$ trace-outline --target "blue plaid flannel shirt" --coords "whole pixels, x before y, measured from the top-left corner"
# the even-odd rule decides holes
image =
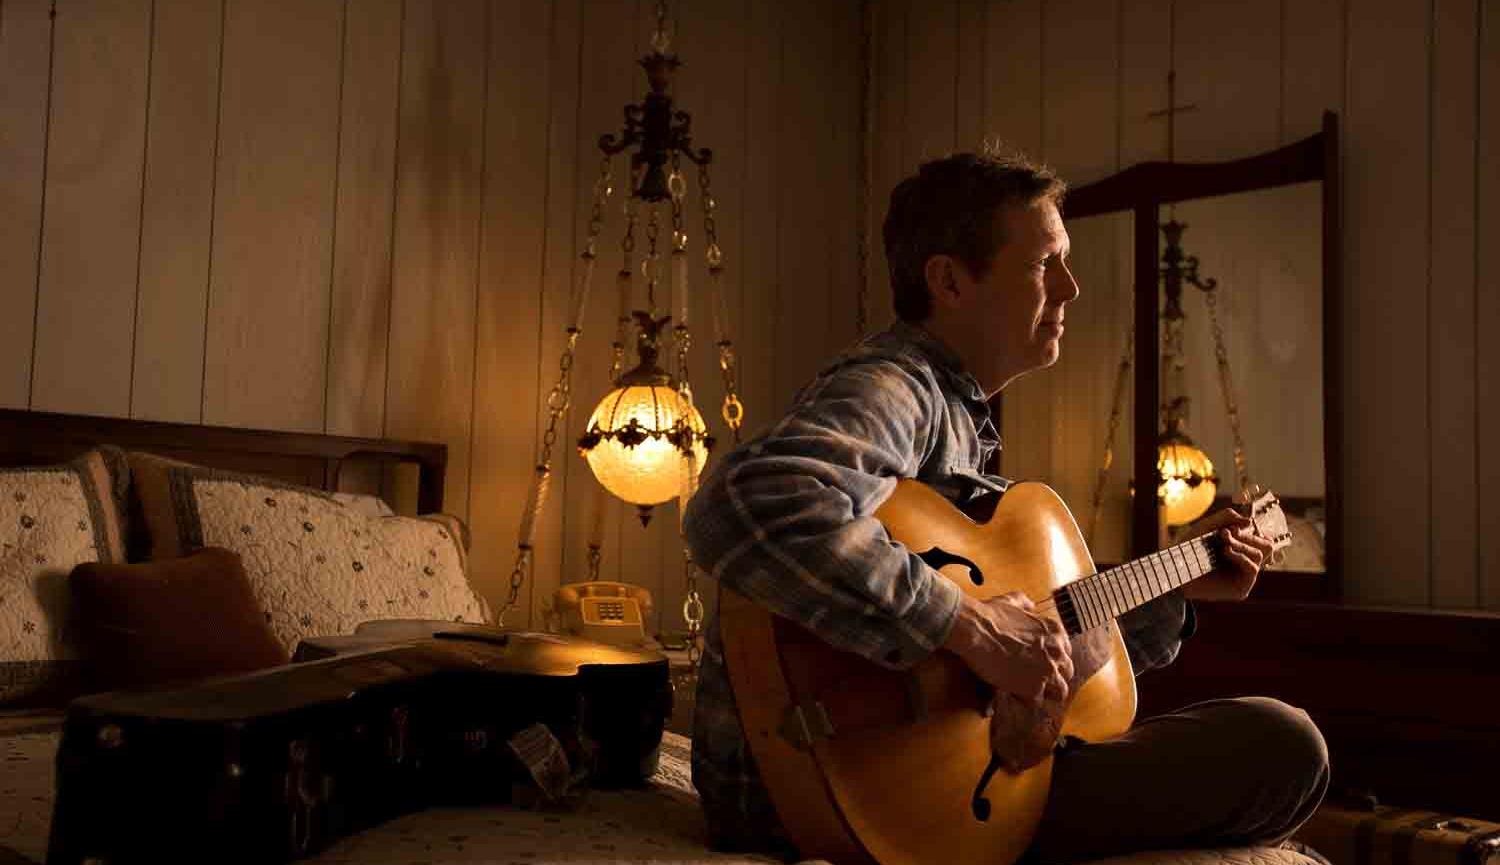
[[[943,644],[952,626],[962,591],[890,538],[872,513],[890,496],[898,478],[917,478],[956,502],[990,492],[1003,493],[1008,482],[980,470],[1000,442],[981,388],[950,350],[920,327],[899,322],[849,348],[800,392],[787,416],[725,457],[707,476],[686,510],[684,532],[696,562],[722,584],[818,634],[830,644],[896,670],[913,666]],[[761,782],[739,721],[725,665],[717,612],[710,612],[696,698],[691,769],[715,848],[795,856]],[[1137,673],[1171,662],[1191,625],[1190,606],[1175,591],[1121,618],[1120,623]]]

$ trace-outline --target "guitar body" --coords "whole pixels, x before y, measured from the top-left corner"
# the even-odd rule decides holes
[[[836,863],[1008,865],[1028,847],[1046,805],[1052,758],[1018,775],[997,772],[984,794],[992,806],[987,820],[977,816],[971,800],[992,755],[986,709],[991,693],[954,655],[939,651],[907,672],[892,671],[832,647],[813,634],[727,590],[721,596],[721,629],[736,702],[753,754],[780,818],[804,857],[826,858]],[[939,550],[977,565],[978,581],[967,563],[945,564],[939,572],[979,600],[1018,590],[1039,603],[1060,587],[1094,572],[1091,556],[1067,507],[1048,486],[1032,483],[1013,485],[988,521],[979,525],[925,485],[905,479],[876,514],[894,539],[930,561],[943,561],[927,551]],[[1118,736],[1132,725],[1136,706],[1134,676],[1117,626],[1095,640],[1109,658],[1074,696],[1062,725],[1062,733],[1097,742]]]

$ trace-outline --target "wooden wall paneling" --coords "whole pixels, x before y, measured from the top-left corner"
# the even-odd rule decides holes
[[[1062,342],[1060,359],[1054,368],[1034,374],[1039,379],[1045,378],[1053,390],[1059,461],[1049,481],[1079,519],[1088,520],[1091,510],[1093,490],[1101,462],[1110,409],[1110,400],[1130,307],[1116,278],[1119,273],[1116,216],[1101,215],[1067,225],[1072,247],[1069,266],[1080,287],[1080,297],[1066,308],[1066,333]]]
[[[323,429],[327,327],[336,173],[343,4],[326,0],[235,0],[225,10],[219,145],[216,170],[202,415],[204,423],[311,431]]]
[[[384,427],[391,298],[391,275],[402,42],[402,5],[400,0],[380,0],[349,5],[344,36],[337,187],[330,308],[325,431],[346,435],[381,435]]]
[[[778,14],[771,4],[747,0],[744,6],[744,134],[740,146],[745,156],[741,164],[741,198],[736,204],[741,215],[741,249],[731,262],[738,261],[742,288],[738,313],[742,395],[746,408],[747,438],[779,418],[783,403],[772,395],[776,357],[776,288],[781,256],[776,203],[781,181],[778,172],[780,161],[776,144],[783,122],[779,81],[780,35],[775,26]]]
[[[1428,602],[1429,430],[1423,395],[1428,386],[1428,263],[1421,251],[1429,239],[1428,56],[1429,24],[1425,7],[1353,2],[1349,10],[1349,74],[1345,129],[1350,142],[1343,165],[1346,184],[1345,237],[1348,288],[1343,312],[1346,379],[1342,396],[1346,430],[1372,432],[1350,436],[1344,451],[1345,596],[1356,602],[1422,605]]]
[[[1004,148],[1021,152],[1035,160],[1045,160],[1042,144],[1043,96],[1043,12],[1041,0],[1018,0],[1002,4],[990,3],[987,7],[986,69],[983,96],[984,134],[995,136]],[[1030,431],[1033,427],[1033,415],[1026,407],[1031,386],[1025,379],[1008,387],[1001,399],[1003,406],[999,425],[1003,441],[1000,463],[1001,473],[1011,478],[1039,477]]]
[[[1429,394],[1431,497],[1431,605],[1438,607],[1472,607],[1480,602],[1475,550],[1479,501],[1474,377],[1477,370],[1477,308],[1475,207],[1477,111],[1477,44],[1478,4],[1472,0],[1436,0],[1433,8],[1431,144],[1431,224],[1429,313]]]
[[[476,307],[484,150],[486,63],[488,59],[485,5],[474,0],[413,0],[405,6],[397,168],[386,411],[386,435],[447,443],[449,450],[445,509],[463,517],[469,515],[469,464],[474,385]]]
[[[5,219],[0,224],[0,259],[8,263],[0,273],[0,407],[27,408],[30,402],[39,258],[51,76],[52,23],[49,0],[13,0],[0,5],[0,76],[8,85],[0,92],[0,162],[9,168],[0,175],[0,199],[5,200]]]
[[[858,302],[859,259],[857,198],[859,185],[862,181],[859,168],[864,145],[860,137],[861,121],[860,88],[864,73],[860,66],[861,10],[857,3],[836,3],[828,5],[832,20],[829,30],[828,65],[823,92],[829,124],[829,154],[823,170],[828,179],[829,217],[826,221],[828,253],[830,258],[828,355],[841,351],[858,339],[856,315]]]
[[[1149,161],[1166,159],[1166,119],[1152,114],[1167,108],[1167,77],[1171,64],[1171,36],[1170,23],[1173,0],[1121,0],[1119,27],[1119,163],[1122,168]],[[1128,250],[1130,243],[1128,233],[1124,241]],[[1178,102],[1183,103],[1179,90]],[[1130,271],[1124,271],[1128,281]],[[1185,115],[1178,115],[1185,122]]]
[[[1279,142],[1286,143],[1302,139],[1317,133],[1321,129],[1323,112],[1327,110],[1341,112],[1343,108],[1346,70],[1344,20],[1348,0],[1302,0],[1282,3],[1280,80],[1281,100]]]
[[[1078,3],[1049,4],[1044,19],[1044,62],[1054,48],[1077,58],[1077,63],[1049,64],[1044,78],[1042,144],[1047,162],[1072,183],[1079,184],[1113,173],[1116,163],[1118,12],[1116,4]],[[1096,378],[1092,371],[1108,370],[1110,363],[1097,339],[1087,342],[1067,334],[1057,367],[1027,376],[1008,389],[1005,410],[1007,424],[1015,414],[1021,431],[1017,461],[1027,477],[1047,480],[1077,509],[1084,502],[1099,458],[1088,445],[1100,425],[1086,420],[1108,396],[1088,400],[1084,383]],[[1075,240],[1080,250],[1113,249],[1108,234],[1085,235]],[[1108,256],[1097,268],[1083,267],[1085,274],[1108,274]],[[1071,314],[1081,314],[1090,307],[1076,304]],[[1086,258],[1074,252],[1074,268]]]
[[[1108,219],[1093,219],[1069,228],[1073,247],[1071,265],[1080,284],[1080,298],[1066,311],[1071,326],[1064,338],[1057,366],[1030,376],[1048,392],[1049,410],[1038,413],[1050,417],[1049,442],[1050,460],[1045,476],[1076,513],[1088,512],[1101,455],[1116,361],[1115,334],[1122,322],[1113,279],[1116,270],[1115,230]],[[1080,49],[1092,59],[1078,71],[1082,93],[1098,95],[1048,100],[1045,148],[1049,159],[1066,177],[1081,182],[1118,171],[1119,5],[1094,10],[1099,21],[1079,36],[1084,40],[1068,50]],[[1064,26],[1071,16],[1065,8],[1056,22]],[[1049,30],[1048,37],[1061,36],[1062,29]],[[1054,79],[1047,79],[1050,94]]]
[[[1179,116],[1177,158],[1183,161],[1232,159],[1273,149],[1279,143],[1280,85],[1276,71],[1280,66],[1280,7],[1283,0],[1199,0],[1175,4],[1177,89],[1179,102],[1198,106],[1193,112]]]
[[[954,109],[955,117],[955,135],[952,149],[956,152],[982,152],[986,132],[984,128],[987,100],[985,89],[988,40],[987,18],[991,4],[985,0],[956,0],[955,30],[956,38],[956,64]]]
[[[545,227],[536,215],[546,210],[548,149],[546,132],[551,92],[550,4],[490,0],[488,8],[491,51],[488,64],[482,216],[476,321],[475,388],[470,469],[471,580],[497,613],[507,598],[519,527],[537,458],[536,417],[556,369],[556,359],[540,355],[541,293]],[[508,620],[513,625],[528,623],[530,584],[524,584],[520,610]],[[571,456],[570,442],[562,441],[559,459]],[[502,53],[492,51],[497,41],[509,47]]]
[[[923,162],[944,156],[953,151],[956,137],[957,83],[959,69],[959,0],[909,0],[906,21],[907,95],[907,121],[905,125],[905,169],[909,174]]]
[[[882,227],[889,205],[890,195],[895,186],[907,173],[905,158],[905,134],[907,102],[906,22],[907,4],[902,0],[871,0],[870,90],[872,130],[870,185],[867,198],[869,216],[871,253],[867,284],[867,333],[879,332],[894,320],[889,270],[882,237]]]
[[[1043,159],[1041,130],[1043,61],[1042,10],[1041,0],[1015,0],[1005,3],[989,3],[986,7],[985,69],[980,109],[983,113],[983,135],[995,135],[1006,148],[1020,151],[1035,159]]]
[[[1500,12],[1490,4],[1479,3],[1477,94],[1474,104],[1478,113],[1476,164],[1476,239],[1475,327],[1478,334],[1490,334],[1500,322],[1500,294],[1493,289],[1500,284]],[[1484,444],[1500,441],[1500,340],[1476,338],[1477,360],[1475,371],[1477,417],[1476,440]],[[1491,495],[1479,497],[1477,567],[1480,605],[1486,609],[1500,611],[1500,509]],[[1500,489],[1500,457],[1489,445],[1478,450],[1478,488],[1484,490]]]
[[[130,410],[131,417],[184,422],[200,422],[203,408],[203,373],[214,201],[215,154],[218,131],[224,5],[218,2],[155,2],[141,219],[139,292],[136,305]]]
[[[1167,74],[1171,64],[1170,18],[1173,0],[1122,0],[1119,5],[1117,159],[1120,168],[1166,158],[1166,119],[1152,114],[1167,107]],[[1130,501],[1134,440],[1134,374],[1127,375],[1121,405],[1121,418],[1113,443],[1113,462],[1105,487],[1099,525],[1090,541],[1096,561],[1115,562],[1125,559],[1129,544]],[[1108,307],[1099,306],[1099,312],[1113,317],[1113,324],[1102,337],[1105,348],[1094,361],[1096,369],[1108,369],[1101,411],[1112,410],[1113,381],[1134,317],[1134,217],[1128,213],[1111,218],[1115,268],[1110,277],[1111,294]],[[1155,362],[1156,348],[1135,346],[1132,362]],[[1103,455],[1103,436],[1095,443],[1095,472]],[[1099,416],[1107,427],[1109,414]]]
[[[559,379],[558,363],[565,345],[565,332],[571,312],[572,275],[579,248],[575,215],[575,200],[578,154],[582,4],[579,0],[552,0],[547,66],[549,87],[547,141],[545,228],[541,286],[541,337],[537,371],[539,405],[544,405],[537,416],[536,441],[540,442],[549,421],[543,401]],[[532,578],[522,599],[530,615],[511,619],[518,625],[523,620],[531,627],[543,626],[545,612],[551,609],[551,597],[561,578],[566,463],[576,459],[574,427],[586,420],[588,408],[575,404],[583,399],[575,393],[573,407],[558,421],[558,439],[551,456],[553,472],[549,500],[537,524]]]
[[[827,4],[792,3],[782,5],[780,24],[782,39],[779,96],[784,124],[777,135],[780,160],[776,177],[780,252],[777,279],[777,327],[775,347],[773,415],[784,413],[798,389],[808,382],[826,360],[829,323],[827,296],[830,268],[825,227],[833,194],[826,173],[831,167],[825,110],[818,92],[806,82],[822,80],[831,24]]]
[[[560,436],[554,461],[558,482],[554,490],[563,518],[560,582],[582,581],[588,579],[588,544],[594,527],[593,507],[611,504],[574,445],[597,404],[612,387],[609,374],[617,319],[616,275],[622,261],[619,245],[624,230],[622,204],[631,192],[627,154],[612,158],[614,192],[606,206],[605,227],[600,237],[593,282],[579,340],[573,374],[574,404],[569,425]],[[577,156],[571,180],[574,234],[571,287],[580,287],[586,270],[581,258],[603,155],[596,145],[600,134],[622,134],[622,107],[639,101],[646,88],[644,73],[637,64],[635,33],[639,4],[632,0],[596,0],[585,4],[580,21],[578,71],[577,123],[574,146]],[[621,568],[621,519],[611,520],[602,550],[601,570]],[[634,339],[628,341],[622,369],[635,366]],[[670,249],[670,223],[662,231],[661,249]],[[645,287],[637,285],[640,302],[644,309]],[[619,512],[634,510],[620,506]]]
[[[129,412],[130,372],[140,241],[140,216],[151,22],[150,3],[142,0],[95,7],[67,6],[57,12],[47,149],[31,408],[93,414],[123,415]]]

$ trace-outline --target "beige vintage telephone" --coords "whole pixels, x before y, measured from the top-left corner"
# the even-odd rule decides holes
[[[603,643],[622,646],[640,646],[652,643],[646,632],[646,623],[650,621],[654,606],[650,592],[642,587],[620,582],[590,581],[563,585],[554,594],[553,605],[560,630],[564,633]]]

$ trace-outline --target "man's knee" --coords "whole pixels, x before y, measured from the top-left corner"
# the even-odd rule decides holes
[[[1328,753],[1324,737],[1306,712],[1274,698],[1262,697],[1247,697],[1237,700],[1238,725],[1243,729],[1244,740],[1259,743],[1252,756],[1257,762],[1265,761],[1286,771],[1303,774],[1313,783],[1328,771]]]

